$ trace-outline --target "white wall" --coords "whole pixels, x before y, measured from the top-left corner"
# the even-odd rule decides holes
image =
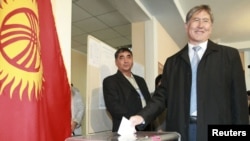
[[[64,61],[64,62],[67,72],[68,79],[70,82],[71,78],[71,21],[72,1],[68,0],[51,0],[52,7],[54,15],[54,17],[58,34],[58,36],[62,53]]]
[[[250,51],[244,51],[244,56],[245,64],[244,68],[245,66],[245,74],[246,82],[247,90],[250,90],[250,68],[248,68],[248,65],[250,65]]]

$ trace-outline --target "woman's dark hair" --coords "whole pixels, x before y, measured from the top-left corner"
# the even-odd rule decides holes
[[[162,74],[159,74],[155,79],[155,88],[157,88],[159,84],[160,83],[162,78]]]

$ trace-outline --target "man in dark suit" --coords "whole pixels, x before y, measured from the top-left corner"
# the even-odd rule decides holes
[[[133,64],[133,56],[132,51],[128,48],[121,48],[116,51],[115,56],[115,63],[118,68],[117,73],[113,75],[106,77],[103,81],[103,87],[104,99],[108,112],[111,114],[112,118],[112,125],[113,123],[112,131],[117,133],[123,116],[129,119],[131,115],[133,115],[139,112],[147,103],[151,98],[147,85],[144,79],[141,77],[132,73],[131,71]],[[151,125],[144,129],[145,130],[151,130]]]
[[[208,5],[201,5],[193,8],[189,11],[186,17],[186,22],[185,26],[188,37],[188,44],[181,50],[166,60],[164,67],[161,85],[159,86],[154,95],[151,102],[141,111],[136,115],[131,117],[130,120],[135,126],[145,122],[145,125],[152,120],[167,107],[166,131],[173,131],[181,133],[181,141],[207,141],[208,137],[208,125],[213,124],[248,124],[248,115],[247,102],[246,87],[243,68],[239,54],[237,49],[217,44],[208,39],[212,31],[213,18],[211,10]],[[196,73],[196,89],[197,107],[196,111],[191,113],[190,106],[195,102],[191,102],[191,88],[195,83],[192,83],[192,74],[191,61],[195,52],[192,48],[195,46],[199,46],[198,56],[200,60]]]

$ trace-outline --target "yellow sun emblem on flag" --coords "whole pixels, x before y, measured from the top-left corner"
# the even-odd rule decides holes
[[[27,95],[30,101],[34,96],[37,100],[41,94],[42,88],[43,74],[43,70],[40,51],[39,30],[38,11],[37,4],[35,0],[0,0],[0,65],[0,96],[4,94],[10,95],[10,98],[18,94],[20,99],[22,99],[24,95]]]

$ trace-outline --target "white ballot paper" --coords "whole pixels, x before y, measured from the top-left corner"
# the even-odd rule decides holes
[[[132,126],[132,124],[127,118],[123,117],[122,116],[122,120],[118,130],[118,134],[121,136],[117,139],[119,139],[119,141],[131,141],[136,140],[136,136],[135,133],[136,131],[134,126]]]

